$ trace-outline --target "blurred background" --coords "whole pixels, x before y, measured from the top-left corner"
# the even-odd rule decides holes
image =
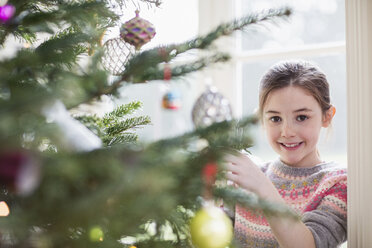
[[[143,112],[138,114],[146,114],[150,116],[153,124],[138,131],[141,141],[151,141],[184,133],[193,128],[191,118],[192,108],[198,96],[206,89],[208,84],[215,86],[230,102],[235,117],[240,117],[252,114],[258,106],[258,85],[261,77],[270,66],[280,60],[291,59],[300,59],[309,60],[317,64],[326,74],[330,84],[332,101],[337,110],[332,127],[324,131],[319,142],[321,155],[324,160],[335,160],[346,166],[347,157],[346,150],[346,75],[345,52],[345,5],[344,0],[299,0],[295,1],[287,0],[200,0],[174,0],[164,1],[160,8],[147,8],[142,6],[140,10],[140,16],[152,22],[158,31],[154,39],[142,48],[145,49],[163,44],[178,43],[204,33],[222,22],[256,11],[283,6],[289,6],[293,9],[294,13],[288,21],[283,21],[270,25],[262,26],[242,32],[238,32],[235,36],[223,39],[218,43],[219,49],[226,51],[233,55],[233,59],[227,64],[221,64],[212,66],[206,70],[168,84],[161,82],[154,82],[144,85],[129,85],[123,88],[120,102],[113,102],[107,99],[108,107],[138,99],[144,103]],[[276,157],[265,140],[264,133],[261,127],[257,126],[257,130],[254,134],[256,143],[252,150],[253,154],[264,160],[272,159]],[[171,110],[163,109],[161,105],[162,97],[170,89],[181,92],[181,108],[177,110]],[[128,4],[123,16],[123,22],[133,17],[136,6]],[[106,39],[117,36],[120,30],[113,30],[106,34]]]

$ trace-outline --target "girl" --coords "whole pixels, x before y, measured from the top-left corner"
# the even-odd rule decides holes
[[[293,247],[297,248],[314,247],[330,248],[335,247],[346,241],[347,232],[347,197],[346,170],[341,168],[334,162],[324,162],[318,153],[317,144],[321,128],[329,126],[335,113],[335,107],[330,104],[329,87],[326,77],[319,69],[309,62],[282,62],[274,66],[265,74],[260,83],[259,104],[259,114],[270,145],[279,156],[277,160],[265,164],[260,168],[245,155],[226,155],[227,178],[243,189],[253,192],[262,198],[270,201],[284,204],[291,207],[301,215],[301,221],[297,221],[284,217],[257,215],[240,206],[235,206],[235,237],[242,247]]]

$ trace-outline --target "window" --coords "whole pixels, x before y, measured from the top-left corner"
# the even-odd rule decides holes
[[[308,1],[272,0],[255,0],[247,1],[242,0],[238,1],[225,1],[213,10],[215,15],[231,8],[230,19],[250,13],[266,9],[287,6],[292,8],[293,14],[288,21],[280,20],[276,23],[257,27],[253,30],[239,33],[235,36],[235,41],[228,41],[223,46],[235,46],[231,49],[234,55],[232,66],[223,72],[236,76],[232,77],[233,83],[217,81],[223,77],[225,81],[229,76],[215,76],[214,80],[221,92],[226,92],[226,96],[231,100],[236,116],[246,116],[252,114],[258,106],[258,85],[261,77],[270,66],[280,60],[289,59],[303,59],[315,62],[326,73],[331,89],[332,103],[336,106],[337,112],[330,131],[325,130],[320,140],[320,152],[324,160],[335,160],[346,166],[347,157],[346,122],[346,73],[345,40],[345,13],[344,0],[329,0],[325,1],[319,0]],[[262,130],[258,126],[255,135],[255,146],[251,149],[253,154],[266,160],[276,158],[275,154],[266,142]],[[217,21],[212,25],[218,25]]]

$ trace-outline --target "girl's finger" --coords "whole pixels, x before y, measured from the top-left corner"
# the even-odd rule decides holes
[[[230,162],[237,163],[239,160],[237,156],[230,154],[228,154],[224,156],[224,160],[227,162]]]
[[[238,182],[238,178],[239,178],[237,174],[230,173],[226,173],[226,178],[231,181],[235,184],[239,184]]]
[[[253,163],[252,160],[245,154],[241,153],[238,155],[226,154],[228,155],[224,156],[224,160],[230,162],[237,164],[246,164]]]
[[[226,163],[225,162],[224,166],[227,171],[234,173],[238,173],[239,171],[239,167],[234,164],[230,162]]]

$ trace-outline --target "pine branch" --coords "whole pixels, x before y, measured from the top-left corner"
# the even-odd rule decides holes
[[[118,118],[122,117],[126,115],[132,114],[143,106],[142,102],[138,101],[134,101],[127,104],[121,105],[109,113],[105,114],[103,123],[107,124],[114,118]]]
[[[186,64],[174,66],[171,71],[172,78],[178,78],[186,75],[193,72],[198,71],[212,64],[229,61],[230,57],[228,54],[220,53],[213,56],[202,58],[195,61],[190,61]],[[126,79],[132,83],[141,83],[146,81],[155,80],[160,80],[164,79],[164,69],[156,67],[154,68],[149,68],[140,74],[136,74],[133,78],[133,75],[129,75],[130,78]],[[127,77],[124,73],[123,78]]]
[[[214,41],[224,36],[229,36],[235,31],[246,29],[255,24],[261,24],[263,25],[268,22],[272,22],[281,18],[287,18],[291,13],[291,9],[287,8],[280,9],[271,9],[267,11],[264,11],[258,14],[250,14],[240,19],[235,20],[228,23],[222,24],[204,36],[201,36],[177,45],[160,46],[143,52],[130,59],[126,68],[130,71],[134,67],[138,67],[139,61],[157,64],[163,62],[169,62],[178,55],[193,49],[206,49],[210,47]]]
[[[83,115],[81,116],[74,116],[74,118],[84,125],[99,137],[104,137],[105,135],[102,125],[102,123],[101,118],[95,115]]]
[[[162,5],[162,0],[139,0],[140,3],[146,3],[148,7],[149,6],[154,5],[156,7],[160,7],[161,3]],[[138,2],[136,5],[136,2],[133,0],[127,0],[121,1],[123,0],[119,0],[115,1],[118,2],[118,3],[121,8],[126,7],[126,3],[129,2],[131,2],[134,6],[138,7],[139,6]]]
[[[275,216],[281,216],[288,217],[296,219],[300,219],[299,215],[287,206],[261,199],[252,193],[248,193],[242,189],[230,187],[218,187],[214,189],[214,194],[217,198],[221,198],[228,203],[234,205],[238,204],[243,206],[251,210],[256,212],[263,211],[266,215]]]
[[[16,16],[9,21],[2,25],[0,25],[0,41],[5,41],[6,37],[10,34],[20,37],[31,43],[35,41],[36,33],[44,32],[52,34],[60,28],[67,26],[74,26],[81,27],[85,33],[92,33],[93,30],[97,29],[98,33],[93,35],[92,39],[98,40],[100,35],[104,29],[115,25],[119,18],[118,16],[107,8],[104,1],[49,1],[47,4],[47,1],[21,1],[13,3],[17,9]]]
[[[160,0],[140,0],[143,2],[150,3],[148,4],[153,4],[157,7],[159,7],[162,3],[162,1]]]
[[[70,27],[54,35],[50,38],[39,45],[34,51],[45,58],[42,59],[47,63],[63,63],[68,65],[77,64],[77,57],[82,54],[87,52],[87,47],[86,43],[91,38],[85,34],[80,32],[76,27]]]
[[[121,86],[122,82],[142,83],[146,80],[161,79],[163,74],[157,67],[157,65],[163,62],[170,62],[179,55],[193,49],[208,49],[214,41],[223,36],[231,35],[234,31],[246,29],[253,25],[262,24],[275,21],[275,20],[288,17],[291,13],[290,8],[281,8],[283,9],[265,11],[258,14],[251,14],[237,20],[224,24],[219,25],[217,28],[206,35],[193,39],[177,45],[160,46],[149,50],[144,51],[132,57],[128,62],[120,79],[116,81],[110,86],[106,88],[101,92],[97,92],[96,96],[104,94],[109,94],[116,91]],[[192,68],[183,68],[176,71],[172,71],[172,77],[178,77],[194,71]],[[228,60],[227,55],[215,55],[215,61],[224,61]],[[147,72],[147,76],[143,76],[143,72]],[[209,65],[208,63],[198,68],[200,68]],[[211,58],[210,63],[215,63]],[[208,59],[204,59],[204,63],[208,61]],[[199,67],[197,65],[195,69]]]
[[[121,105],[101,118],[95,115],[91,116],[76,116],[75,118],[100,137],[105,146],[111,146],[121,144],[135,143],[138,139],[138,135],[134,133],[127,131],[139,128],[145,125],[151,124],[150,117],[146,116],[135,117],[123,119],[128,115],[133,114],[137,110],[142,107],[142,103],[138,101],[134,101],[127,104]]]
[[[138,135],[134,133],[124,133],[126,132],[114,135],[111,135],[107,136],[102,139],[103,143],[107,146],[111,146],[115,145],[122,144],[134,143],[138,141]]]
[[[200,128],[177,137],[160,140],[149,145],[149,149],[161,154],[165,153],[167,149],[173,148],[178,149],[195,150],[196,152],[200,152],[208,146],[212,152],[209,156],[214,157],[213,160],[218,160],[222,155],[221,150],[237,147],[244,149],[252,146],[251,134],[249,132],[250,128],[257,123],[257,119],[255,116],[251,116],[238,120],[226,121],[215,123],[209,126]],[[205,144],[199,145],[200,142]]]
[[[113,124],[109,126],[106,130],[108,135],[114,136],[125,131],[129,129],[136,128],[140,127],[138,126],[143,126],[151,123],[151,121],[149,117],[147,116],[139,116],[141,117],[137,117],[129,118],[122,122]]]

